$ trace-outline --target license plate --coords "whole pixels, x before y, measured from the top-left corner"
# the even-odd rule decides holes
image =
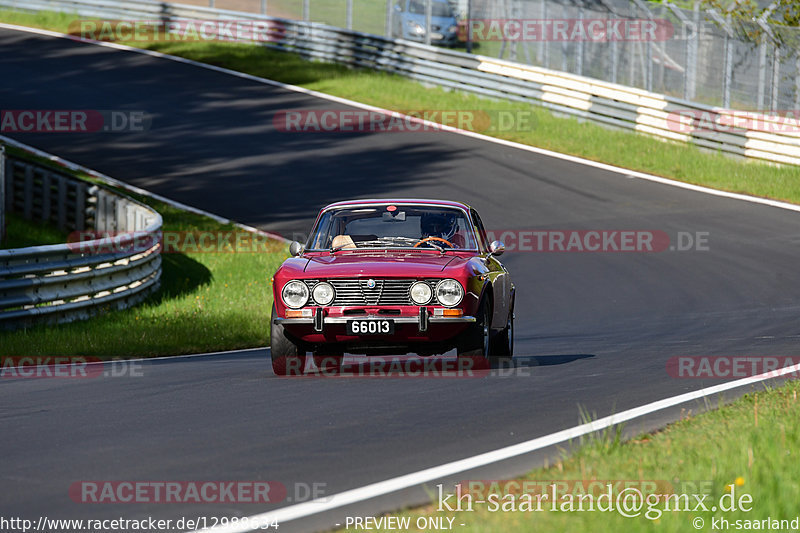
[[[347,335],[389,335],[394,333],[394,320],[372,320],[351,320],[346,323]]]
[[[431,34],[431,38],[434,40],[440,40],[444,38],[444,35],[441,33],[434,32]]]

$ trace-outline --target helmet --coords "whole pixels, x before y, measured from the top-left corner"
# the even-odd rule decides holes
[[[423,238],[430,237],[438,237],[450,241],[457,231],[457,219],[456,215],[451,213],[436,212],[434,213],[426,213],[421,216],[420,221],[420,225],[421,233]]]

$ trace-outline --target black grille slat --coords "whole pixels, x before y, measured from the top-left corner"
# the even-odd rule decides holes
[[[335,288],[335,299],[331,305],[350,306],[379,305],[415,305],[410,299],[409,293],[411,285],[417,280],[411,279],[374,279],[375,287],[371,290],[367,285],[370,278],[360,278],[358,279],[333,279],[325,280]],[[309,290],[321,280],[305,280]],[[425,280],[433,290],[438,280]]]

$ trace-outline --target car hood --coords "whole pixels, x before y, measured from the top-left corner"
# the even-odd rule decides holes
[[[436,25],[441,26],[443,30],[448,28],[450,26],[457,25],[457,20],[453,17],[442,17],[432,16],[431,21],[432,25]],[[426,14],[406,13],[406,19],[417,23],[424,27],[426,19]]]
[[[307,274],[317,277],[346,277],[350,276],[401,277],[409,277],[429,275],[434,275],[442,272],[450,264],[462,263],[464,259],[454,255],[444,255],[414,252],[370,253],[340,253],[333,255],[323,255],[309,258],[304,270]]]

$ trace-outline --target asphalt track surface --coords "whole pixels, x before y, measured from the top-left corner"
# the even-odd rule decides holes
[[[142,377],[75,380],[33,379],[0,381],[1,500],[4,515],[88,518],[250,515],[272,508],[264,505],[79,504],[69,499],[69,485],[81,480],[277,480],[288,487],[321,482],[327,495],[551,433],[580,423],[578,404],[601,416],[720,382],[669,377],[667,359],[683,355],[798,355],[800,296],[800,217],[794,212],[694,192],[448,133],[338,134],[290,134],[274,131],[272,115],[286,109],[343,109],[343,105],[163,59],[3,29],[0,34],[3,109],[141,109],[153,115],[152,130],[135,134],[13,134],[13,138],[162,195],[244,223],[289,235],[307,231],[320,205],[352,197],[427,197],[463,200],[477,207],[489,229],[624,229],[663,230],[675,240],[678,232],[708,232],[709,251],[645,253],[510,253],[503,257],[517,284],[517,347],[520,367],[513,375],[466,379],[280,379],[273,376],[264,350],[143,364]],[[413,489],[296,523],[294,529],[316,529],[342,522],[345,515],[374,512],[425,499],[422,489]],[[460,479],[504,477],[538,464],[544,451],[462,475]],[[678,415],[675,409],[630,426],[633,431],[653,427]]]

